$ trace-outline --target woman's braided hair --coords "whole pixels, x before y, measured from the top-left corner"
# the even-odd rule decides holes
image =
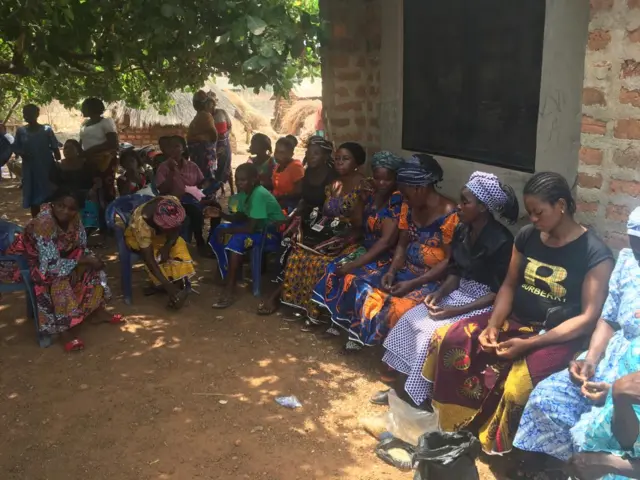
[[[532,176],[526,184],[524,188],[524,195],[533,195],[550,204],[554,205],[561,199],[566,202],[568,214],[573,215],[576,211],[576,204],[572,194],[571,189],[566,179],[560,174],[553,172],[539,172]]]

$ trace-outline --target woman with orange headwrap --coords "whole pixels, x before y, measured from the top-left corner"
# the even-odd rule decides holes
[[[195,273],[195,269],[185,241],[179,236],[186,214],[178,198],[171,196],[159,196],[136,208],[132,215],[131,221],[125,232],[125,239],[128,247],[142,255],[151,284],[145,291],[145,295],[151,295],[159,291],[166,291],[170,297],[168,307],[179,310],[183,305],[189,290],[189,280]]]

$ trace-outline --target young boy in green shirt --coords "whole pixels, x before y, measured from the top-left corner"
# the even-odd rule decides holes
[[[275,228],[266,232],[265,227],[269,224],[273,225],[283,223],[286,219],[276,198],[265,188],[260,184],[258,171],[255,165],[248,162],[239,166],[235,171],[236,185],[239,193],[229,200],[235,205],[230,209],[236,213],[226,214],[217,206],[206,208],[205,215],[215,217],[219,217],[232,223],[220,224],[210,236],[209,242],[217,259],[222,278],[226,280],[226,293],[212,307],[220,309],[227,308],[234,302],[237,278],[244,254],[256,244],[261,243],[263,235],[266,235],[265,244],[270,246],[280,244],[280,235],[275,232]]]

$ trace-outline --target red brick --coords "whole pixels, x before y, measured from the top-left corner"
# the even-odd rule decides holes
[[[379,119],[376,117],[372,118],[370,118],[370,127],[380,128],[379,127]]]
[[[640,107],[640,90],[630,90],[622,86],[620,93],[619,99],[620,103],[632,105],[636,107]]]
[[[331,58],[330,62],[333,68],[346,68],[350,66],[350,58],[348,55],[344,54],[334,54]]]
[[[616,138],[637,140],[640,139],[640,120],[636,119],[623,119],[617,121],[614,130],[614,135]]]
[[[636,29],[627,31],[627,37],[630,42],[636,43],[640,42],[640,28]]]
[[[363,99],[367,97],[367,88],[363,85],[361,85],[356,88],[355,93],[356,98],[360,98]]]
[[[348,33],[348,31],[347,26],[343,23],[335,23],[334,22],[332,31],[334,39],[335,38],[346,38]]]
[[[335,111],[344,112],[353,111],[357,111],[359,112],[363,110],[363,106],[362,102],[345,102],[347,103],[343,103],[335,105]]]
[[[376,86],[369,86],[368,91],[369,95],[374,96],[378,96],[380,92],[379,88]]]
[[[583,96],[582,98],[583,104],[587,106],[598,105],[606,106],[605,94],[602,90],[595,88],[591,87],[587,87],[583,89]]]
[[[628,235],[621,233],[615,232],[611,232],[606,235],[605,240],[606,244],[612,249],[618,251],[629,247],[629,242]]]
[[[614,153],[613,160],[615,164],[621,167],[626,168],[636,169],[640,167],[640,151],[628,149],[626,150],[619,150]]]
[[[578,202],[577,205],[577,212],[580,213],[586,213],[590,214],[591,213],[593,214],[597,213],[599,204],[597,203],[599,202]]]
[[[621,69],[621,77],[624,78],[632,77],[640,75],[640,62],[636,61],[632,59],[628,59],[623,62]]]
[[[620,180],[614,179],[610,179],[609,185],[611,193],[618,194],[624,194],[636,197],[640,196],[640,182],[636,181]]]
[[[342,86],[339,86],[341,87],[337,87],[334,91],[334,94],[339,97],[348,97],[350,96],[350,92],[349,91],[346,87]]]
[[[602,11],[608,11],[612,9],[614,0],[590,0],[590,6],[591,14],[592,18],[598,13]]]
[[[599,29],[589,32],[587,48],[592,51],[598,51],[603,49],[607,47],[611,41],[611,35],[609,31]]]
[[[356,117],[354,120],[355,124],[359,127],[363,127],[367,125],[366,124],[367,122],[365,117]]]
[[[598,174],[593,175],[585,173],[578,173],[578,185],[583,188],[598,188],[598,189],[602,187],[603,181],[602,175]]]
[[[366,66],[367,62],[365,57],[364,56],[360,56],[357,60],[356,62],[356,66],[360,68],[362,68]]]
[[[626,206],[613,204],[609,203],[606,209],[606,219],[619,222],[627,222],[630,212],[629,208]]]
[[[593,148],[585,147],[581,147],[579,154],[580,162],[586,165],[601,165],[603,158],[603,154],[602,150]]]
[[[335,79],[343,81],[353,81],[361,79],[361,70],[335,70]]]
[[[631,8],[640,8],[640,0],[628,0],[628,7]]]
[[[351,124],[351,120],[347,118],[332,118],[330,122],[331,126],[335,127],[342,128],[349,126]]]
[[[582,127],[581,129],[582,133],[600,135],[604,135],[606,132],[606,122],[594,119],[592,116],[583,115],[582,120]]]

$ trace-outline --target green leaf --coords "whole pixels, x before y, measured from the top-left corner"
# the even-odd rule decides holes
[[[247,15],[247,26],[250,32],[255,35],[261,35],[266,31],[267,25],[265,21],[260,18],[251,15]]]

